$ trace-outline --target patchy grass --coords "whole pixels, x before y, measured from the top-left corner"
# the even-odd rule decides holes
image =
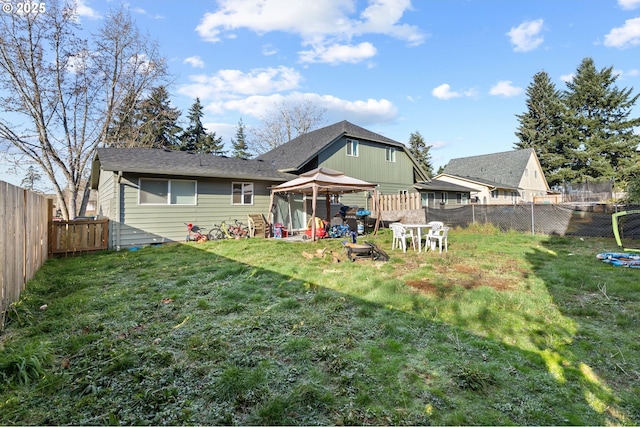
[[[489,226],[465,230],[451,230],[449,253],[391,252],[390,262],[346,261],[339,240],[299,243],[257,239],[149,247],[135,252],[112,252],[48,261],[29,285],[21,300],[8,311],[9,324],[0,338],[0,425],[118,424],[389,425],[394,424],[553,425],[569,424],[636,425],[640,422],[640,325],[640,271],[607,265],[594,259],[597,253],[616,249],[613,240],[550,237],[498,232]],[[335,264],[330,257],[307,259],[301,255],[326,247],[343,258]],[[385,230],[371,239],[388,250],[392,236]]]

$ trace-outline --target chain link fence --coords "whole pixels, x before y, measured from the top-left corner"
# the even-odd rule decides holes
[[[612,180],[600,182],[595,182],[587,180],[583,182],[578,182],[570,183],[554,186],[554,190],[558,191],[561,195],[561,199],[563,203],[583,203],[587,202],[591,203],[595,203],[612,200],[614,196],[613,189],[614,182]]]
[[[584,204],[562,205],[543,204],[501,205],[477,205],[473,204],[451,209],[443,209],[425,208],[426,221],[441,221],[452,227],[458,226],[467,227],[472,224],[483,224],[490,223],[504,231],[512,230],[535,234],[570,236],[614,237],[611,216],[614,212],[640,210],[640,205]],[[640,214],[619,217],[619,226],[621,238],[626,239],[640,239]]]

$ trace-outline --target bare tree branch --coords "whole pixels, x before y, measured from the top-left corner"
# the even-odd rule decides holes
[[[127,97],[141,98],[154,84],[167,76],[166,60],[159,54],[157,45],[139,32],[127,10],[122,8],[109,15],[98,32],[86,40],[82,38],[82,30],[77,23],[75,5],[61,0],[53,0],[46,4],[46,12],[0,15],[0,85],[3,95],[0,99],[0,110],[7,112],[0,120],[0,143],[8,144],[14,153],[21,153],[39,166],[51,182],[57,194],[64,219],[81,215],[83,202],[78,206],[79,195],[88,196],[87,180],[95,150],[104,141],[117,110]],[[63,197],[66,189],[69,197]]]
[[[262,154],[299,136],[307,133],[319,127],[323,122],[323,116],[326,111],[326,109],[315,104],[311,101],[307,99],[300,101],[283,101],[277,104],[262,118],[263,125],[249,130],[250,137],[248,143],[252,151],[258,154]]]

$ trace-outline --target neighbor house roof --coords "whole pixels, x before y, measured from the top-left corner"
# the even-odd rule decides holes
[[[457,184],[444,181],[435,178],[428,182],[419,182],[414,184],[414,188],[423,191],[439,191],[462,192],[471,192],[477,190]]]
[[[405,145],[386,137],[370,131],[347,121],[343,121],[321,128],[299,136],[282,145],[279,146],[270,151],[259,156],[258,159],[271,163],[279,170],[288,171],[297,171],[302,168],[310,161],[321,152],[343,136],[361,140],[367,140],[395,147],[403,150],[415,161],[408,151]]]
[[[441,177],[446,176],[454,178],[461,181],[467,182],[471,184],[477,184],[494,189],[501,189],[518,190],[521,188],[510,184],[501,183],[481,178],[473,177],[467,177],[445,173],[441,173],[433,179],[436,180],[445,181],[440,179]],[[472,191],[477,191],[476,189]]]
[[[460,158],[451,159],[444,169],[444,174],[467,178],[471,181],[496,186],[502,188],[518,188],[521,179],[526,168],[531,155],[535,151],[531,148]]]
[[[274,169],[271,163],[260,160],[250,160],[207,154],[202,154],[180,151],[145,148],[99,148],[94,158],[91,182],[91,187],[96,189],[100,167],[104,170],[151,174],[199,177],[228,178],[262,180],[280,182],[287,181],[296,177],[295,175],[284,173]]]

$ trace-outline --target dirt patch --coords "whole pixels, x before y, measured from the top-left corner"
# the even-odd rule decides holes
[[[445,284],[434,284],[430,279],[416,280],[405,282],[410,286],[422,292],[429,293],[446,294],[452,291],[456,287],[460,287],[469,290],[484,286],[490,287],[498,291],[507,291],[512,289],[512,279],[503,278],[489,274],[478,268],[462,264],[457,264],[437,272],[446,276],[448,280]]]

